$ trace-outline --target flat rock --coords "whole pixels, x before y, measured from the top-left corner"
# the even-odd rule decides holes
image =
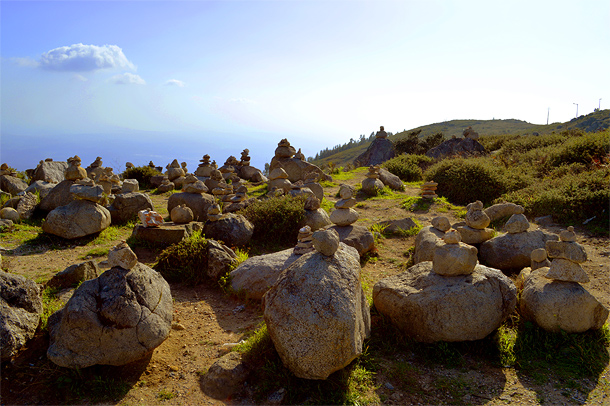
[[[520,297],[519,306],[521,316],[526,320],[534,322],[542,328],[548,331],[555,332],[564,331],[568,333],[578,333],[593,329],[600,329],[607,319],[609,312],[595,297],[582,286],[575,282],[567,282],[552,280],[545,277],[548,272],[548,268],[540,268],[532,272],[525,281],[523,290]]]
[[[179,242],[188,238],[195,231],[203,230],[203,223],[199,222],[193,222],[185,224],[177,224],[170,222],[166,222],[158,227],[146,227],[141,224],[137,224],[133,229],[131,237],[138,240],[145,241],[157,246],[165,247]]]
[[[582,283],[588,283],[590,280],[588,276],[579,264],[565,259],[556,258],[551,262],[548,273],[544,276],[549,279],[571,282]]]
[[[95,203],[101,203],[105,199],[103,187],[101,185],[89,186],[82,185],[78,184],[73,184],[70,188],[70,193],[78,199],[91,201]]]
[[[472,274],[448,277],[439,275],[432,270],[432,262],[426,261],[417,264],[402,273],[383,279],[374,285],[373,298],[376,309],[385,316],[406,335],[422,342],[479,340],[490,334],[504,322],[516,307],[517,293],[514,284],[499,270],[477,265]]]
[[[577,242],[555,241],[548,241],[545,246],[547,252],[548,258],[557,258],[566,259],[578,263],[583,263],[587,261],[587,255],[585,250],[583,246]]]
[[[340,226],[336,225],[330,228],[333,229],[339,234],[340,241],[356,249],[361,256],[368,252],[372,251],[375,248],[373,235],[366,227],[358,225]]]
[[[460,233],[462,242],[469,244],[479,244],[484,242],[494,237],[495,231],[489,228],[479,229],[475,229],[466,225],[467,226],[457,226],[457,231]]]

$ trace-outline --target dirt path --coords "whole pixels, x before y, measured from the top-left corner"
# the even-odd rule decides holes
[[[40,332],[13,361],[2,365],[1,386],[2,404],[37,404],[96,403],[97,399],[113,399],[108,403],[126,405],[167,405],[250,404],[254,402],[247,397],[220,402],[205,395],[201,388],[201,376],[217,359],[229,350],[228,344],[237,343],[262,322],[260,304],[228,296],[214,285],[189,286],[171,284],[174,301],[174,326],[168,339],[147,359],[122,367],[96,366],[77,372],[69,372],[50,363],[45,356],[49,336]],[[515,404],[610,404],[610,369],[609,365],[596,379],[582,379],[567,389],[563,382],[535,380],[514,368],[501,368],[469,358],[465,366],[450,368],[414,364],[415,371],[405,385],[396,385],[397,378],[391,374],[393,367],[383,368],[385,364],[408,363],[414,359],[414,354],[406,352],[397,359],[380,359],[381,368],[375,378],[375,391],[383,404],[487,404],[492,405]],[[84,246],[50,247],[26,247],[4,236],[1,244],[7,251],[3,254],[4,266],[11,271],[41,282],[48,280],[52,275],[70,265],[83,261],[92,250],[109,248],[130,235],[130,229],[122,229],[115,239]],[[423,225],[429,224],[430,219],[438,215],[445,215],[454,223],[460,221],[459,211],[442,204],[435,204],[427,210],[412,212],[400,206],[407,196],[417,196],[418,188],[410,187],[396,199],[358,199],[359,223],[368,226],[387,219],[415,218]],[[364,263],[362,275],[365,291],[369,296],[376,281],[406,269],[415,236],[378,239],[378,256]],[[610,249],[607,238],[592,238],[578,230],[578,241],[585,246],[590,259],[583,266],[592,281],[585,287],[610,309]],[[82,393],[74,384],[83,380],[96,380],[93,392]],[[165,211],[167,196],[152,195],[155,207]],[[154,252],[138,251],[140,261],[153,265]],[[337,186],[324,189],[328,200],[336,201]],[[355,185],[361,181],[365,174],[359,173],[357,177],[343,182]],[[558,232],[559,227],[546,227],[547,231]],[[448,382],[445,388],[438,382]]]

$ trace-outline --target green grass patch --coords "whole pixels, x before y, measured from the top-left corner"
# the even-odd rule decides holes
[[[163,389],[161,389],[157,394],[156,396],[157,400],[162,401],[173,399],[176,395],[175,393],[169,390]]]
[[[331,175],[333,179],[333,181],[344,181],[349,180],[355,178],[356,174],[362,173],[364,172],[368,172],[368,167],[359,167],[350,171],[340,171]]]
[[[421,211],[428,212],[434,202],[432,199],[427,199],[417,196],[407,196],[400,204],[402,208],[413,212]]]
[[[327,213],[330,213],[334,208],[335,203],[325,198],[320,202],[320,207],[324,209]]]
[[[264,183],[263,184],[256,186],[254,186],[248,185],[248,196],[258,198],[264,196],[268,191],[267,185],[268,184]]]
[[[102,257],[107,256],[109,252],[109,248],[101,247],[97,247],[80,256],[79,259],[87,260],[88,259]]]
[[[64,304],[57,296],[61,288],[56,288],[46,287],[41,294],[43,306],[43,311],[41,315],[40,326],[41,331],[48,331],[48,318],[55,312],[63,308]]]

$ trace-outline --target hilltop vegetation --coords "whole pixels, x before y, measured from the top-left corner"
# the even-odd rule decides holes
[[[481,135],[480,141],[488,148],[484,141],[484,137],[510,135],[514,136],[531,135],[535,133],[542,135],[569,130],[581,130],[585,132],[593,132],[610,128],[610,110],[606,109],[594,112],[585,116],[581,116],[564,123],[552,123],[548,125],[536,125],[520,120],[513,119],[499,120],[454,120],[422,126],[393,134],[389,133],[389,139],[395,142],[406,137],[413,132],[419,132],[418,137],[423,138],[442,133],[446,139],[456,136],[461,137],[463,130],[470,126]],[[367,137],[361,135],[358,141],[352,139],[350,142],[320,151],[315,158],[309,157],[309,161],[322,167],[331,162],[338,167],[345,167],[366,150],[374,138],[374,133]]]

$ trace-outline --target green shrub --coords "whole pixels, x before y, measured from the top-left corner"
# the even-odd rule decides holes
[[[423,173],[422,169],[430,165],[434,160],[424,155],[403,154],[385,162],[382,167],[386,169],[393,174],[397,176],[402,180],[408,182],[413,182],[422,180]]]
[[[467,159],[458,158],[443,160],[432,166],[423,174],[426,180],[432,180],[438,183],[437,194],[446,197],[451,203],[463,205],[479,200],[486,204],[490,203],[508,191],[508,182],[503,176],[507,171],[494,163],[492,159],[486,158],[473,158]]]
[[[592,165],[595,161],[600,162],[607,158],[610,153],[610,129],[602,132],[588,134],[567,140],[560,148],[549,156],[548,163],[552,168],[560,165],[578,163],[588,165]]]
[[[141,166],[129,168],[124,171],[122,175],[124,179],[135,179],[138,181],[140,189],[150,189],[151,187],[150,179],[152,176],[161,175],[162,173],[155,169],[149,166]]]
[[[207,277],[207,268],[208,264],[207,251],[207,242],[204,236],[199,232],[194,232],[189,239],[186,239],[163,250],[160,254],[157,261],[152,267],[161,273],[167,280],[191,283],[195,284],[203,282]]]
[[[252,240],[252,244],[263,246],[290,246],[295,245],[297,241],[298,231],[304,224],[304,205],[305,199],[288,196],[280,196],[257,201],[244,209],[240,210],[239,213],[246,217],[254,226],[254,230]]]
[[[532,184],[528,187],[505,194],[500,198],[521,205],[525,208],[527,214],[534,216],[552,215],[557,222],[572,223],[596,216],[596,221],[607,225],[609,220],[608,209],[610,205],[610,169],[605,168],[576,174],[570,173],[560,177],[548,177]],[[558,168],[558,172],[562,169]]]
[[[487,135],[479,137],[478,141],[482,144],[487,151],[495,151],[500,149],[505,143],[515,139],[519,138],[519,135],[500,134],[496,135]]]
[[[444,134],[441,132],[421,138],[419,136],[421,130],[416,131],[412,131],[408,136],[398,139],[394,144],[395,150],[397,154],[425,154],[428,150],[441,144],[444,140]]]

